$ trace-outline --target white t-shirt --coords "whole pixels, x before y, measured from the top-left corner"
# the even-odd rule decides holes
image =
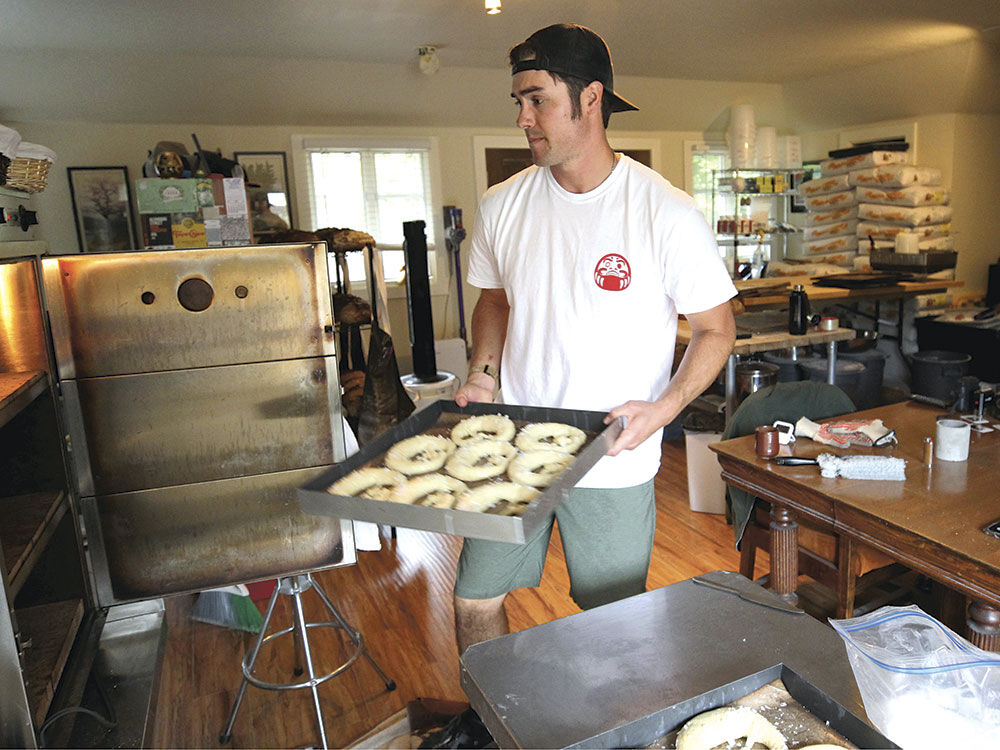
[[[467,280],[476,287],[505,290],[511,308],[501,366],[502,395],[505,403],[605,412],[631,399],[654,400],[661,396],[669,381],[673,361],[678,313],[697,313],[719,305],[736,293],[718,252],[716,240],[692,198],[652,170],[622,155],[607,180],[589,193],[575,194],[562,189],[547,168],[531,167],[488,190],[480,202],[470,248]],[[653,478],[659,466],[661,430],[636,449],[601,459],[577,486],[607,488],[634,486]]]

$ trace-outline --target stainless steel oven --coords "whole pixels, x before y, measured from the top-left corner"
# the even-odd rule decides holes
[[[71,469],[80,501],[98,602],[103,606],[348,564],[355,560],[350,522],[307,515],[299,509],[295,489],[345,456],[339,382],[325,248],[322,243],[72,255],[43,258],[42,269],[56,364],[71,447]]]

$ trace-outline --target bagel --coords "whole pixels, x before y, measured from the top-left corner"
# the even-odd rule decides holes
[[[554,422],[528,424],[521,428],[515,440],[515,444],[521,451],[546,450],[554,450],[572,454],[582,446],[586,439],[586,433],[575,426]]]
[[[406,477],[401,473],[390,468],[369,466],[360,468],[344,476],[326,490],[332,494],[361,497],[369,499],[382,500],[388,499],[394,488],[406,481]]]
[[[507,441],[484,438],[467,442],[459,447],[448,459],[445,465],[445,470],[454,477],[467,481],[476,481],[503,474],[512,458],[516,455],[517,449]]]
[[[567,468],[574,458],[571,454],[553,450],[534,450],[517,455],[510,463],[507,472],[509,477],[516,483],[536,487],[546,487]]]
[[[736,739],[746,737],[743,747],[752,748],[755,742],[764,745],[771,750],[787,750],[787,742],[779,730],[769,721],[751,708],[729,706],[708,711],[700,714],[687,721],[678,734],[676,740],[676,750],[708,750],[720,745],[732,746]]]
[[[391,469],[410,475],[423,474],[439,470],[456,447],[452,441],[444,437],[422,434],[405,439],[393,445],[385,455],[385,465]]]
[[[509,417],[499,414],[491,414],[468,417],[457,423],[450,432],[451,438],[457,445],[461,445],[472,440],[486,438],[509,441],[514,437],[516,430],[514,423]]]
[[[486,512],[510,516],[519,515],[539,493],[537,489],[509,482],[489,482],[471,489],[460,495],[455,504],[455,509],[477,512]]]
[[[388,499],[394,502],[440,508],[452,508],[459,494],[469,489],[465,483],[457,479],[440,473],[435,472],[418,476],[405,481],[395,487]]]

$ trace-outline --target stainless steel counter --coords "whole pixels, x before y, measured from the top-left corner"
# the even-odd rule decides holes
[[[672,728],[670,717],[662,710],[779,664],[785,665],[856,717],[866,717],[842,640],[827,626],[807,616],[781,611],[746,601],[733,594],[685,581],[470,647],[461,658],[463,689],[501,747],[642,746]],[[739,586],[760,588],[745,578],[735,576]],[[695,712],[716,706],[704,705]]]

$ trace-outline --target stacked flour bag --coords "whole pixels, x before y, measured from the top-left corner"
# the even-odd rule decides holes
[[[858,222],[856,230],[859,241],[866,249],[876,248],[906,252],[949,251],[954,249],[951,227],[950,191],[942,186],[942,175],[940,169],[903,164],[887,164],[852,170],[848,176],[858,199]]]

